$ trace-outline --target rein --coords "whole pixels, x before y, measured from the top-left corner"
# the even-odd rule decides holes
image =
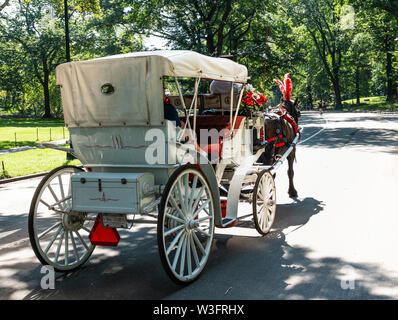
[[[298,128],[297,124],[293,118],[284,107],[279,106],[277,109],[271,111],[274,113],[279,116],[283,119],[287,121],[292,127],[296,137],[298,133],[299,135],[299,140],[298,138],[299,141],[301,137]],[[267,143],[273,142],[273,141],[277,140],[279,141],[275,144],[275,148],[281,147],[285,145],[287,141],[280,141],[284,138],[283,134],[279,134],[266,140]]]

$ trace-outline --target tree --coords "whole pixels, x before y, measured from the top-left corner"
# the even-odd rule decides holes
[[[150,24],[140,24],[149,33],[163,38],[169,41],[170,44],[176,48],[181,48],[198,51],[213,56],[217,56],[228,53],[236,53],[238,49],[240,41],[245,38],[251,30],[257,19],[261,19],[261,13],[265,11],[265,5],[269,2],[262,0],[256,0],[244,2],[236,0],[227,0],[223,1],[211,0],[161,0],[157,1],[142,1],[142,6],[138,8],[134,5],[134,1],[125,1],[125,3],[129,3],[134,6],[131,15],[134,19],[147,13],[150,7],[151,13]]]
[[[50,84],[50,75],[58,64],[62,61],[61,51],[63,42],[62,35],[62,30],[54,17],[53,18],[50,4],[46,1],[35,0],[28,2],[19,1],[15,8],[14,14],[7,17],[5,22],[6,26],[2,37],[20,47],[24,52],[28,61],[27,68],[30,68],[32,73],[42,86],[44,101],[44,118],[51,118],[50,92],[49,88]]]
[[[65,57],[67,62],[71,62],[70,41],[70,32],[69,25],[70,15],[69,8],[71,7],[80,12],[90,12],[96,14],[100,13],[100,7],[99,0],[52,0],[57,7],[58,11],[63,12],[63,16],[65,37]]]
[[[342,108],[341,89],[341,79],[340,74],[342,65],[342,61],[347,41],[345,31],[346,27],[340,23],[344,12],[343,10],[344,1],[330,0],[321,1],[311,0],[299,0],[287,5],[295,20],[300,24],[305,25],[310,35],[328,77],[332,84],[334,95],[334,101],[337,109]]]
[[[397,72],[394,67],[395,51],[395,46],[398,36],[398,5],[396,1],[382,0],[357,1],[353,1],[359,16],[363,21],[363,29],[365,30],[372,36],[374,44],[374,49],[379,57],[380,60],[384,60],[385,86],[385,94],[387,97],[387,101],[392,101],[397,93]]]
[[[6,7],[9,5],[10,1],[11,0],[5,0],[1,3],[0,4],[0,12]]]

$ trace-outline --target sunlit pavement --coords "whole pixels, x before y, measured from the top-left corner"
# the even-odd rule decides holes
[[[300,123],[304,128],[302,143],[297,148],[297,162],[295,166],[295,185],[300,197],[294,200],[288,197],[287,163],[279,169],[276,177],[277,195],[277,216],[271,233],[263,238],[258,235],[251,221],[251,205],[241,204],[239,213],[242,218],[237,227],[229,229],[217,229],[212,251],[207,266],[198,280],[187,287],[180,287],[172,283],[162,269],[157,249],[155,225],[148,224],[121,231],[121,240],[117,248],[96,248],[90,260],[76,272],[56,275],[55,289],[40,289],[41,267],[30,246],[27,229],[27,219],[31,198],[41,178],[0,185],[0,299],[266,299],[398,299],[398,254],[396,248],[398,241],[398,211],[397,207],[398,181],[398,116],[390,114],[358,113],[325,113],[322,117],[316,112],[304,112]]]

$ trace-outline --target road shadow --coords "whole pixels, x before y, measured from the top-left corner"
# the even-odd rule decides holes
[[[285,236],[310,222],[312,217],[323,214],[323,201],[309,197],[291,203],[278,205],[276,220],[272,231],[267,236],[255,238],[232,236],[216,235],[208,263],[201,276],[197,281],[186,287],[176,285],[168,278],[161,265],[157,247],[155,226],[144,225],[139,228],[120,232],[121,240],[118,248],[96,248],[93,255],[87,263],[75,272],[63,273],[56,273],[55,289],[44,290],[40,288],[41,268],[28,243],[15,244],[11,247],[0,251],[3,281],[0,290],[0,299],[12,299],[17,291],[28,292],[23,296],[25,300],[60,299],[75,299],[79,300],[100,299],[178,299],[352,299],[390,299],[393,295],[376,293],[372,289],[379,287],[394,289],[398,288],[398,280],[388,276],[388,272],[373,264],[357,264],[334,257],[313,258],[313,251],[309,248],[289,245]],[[355,289],[342,289],[342,280],[345,281],[347,267],[356,272]],[[248,228],[254,227],[246,222]],[[30,256],[25,253],[30,252]]]
[[[305,140],[308,130],[310,135],[317,132],[325,128],[325,119],[329,119],[330,125],[313,139],[311,139],[299,145],[298,147],[307,146],[318,148],[323,148],[330,149],[341,148],[347,146],[361,150],[368,151],[375,151],[393,154],[398,154],[398,130],[377,127],[373,128],[359,125],[369,121],[374,123],[379,122],[397,122],[398,116],[385,114],[376,116],[371,114],[357,115],[355,113],[351,114],[346,117],[332,117],[335,113],[325,114],[323,118],[316,113],[306,113],[304,118],[300,118],[300,125],[310,127],[304,128],[304,135],[302,140]],[[338,126],[344,123],[353,123],[349,126]],[[335,125],[338,127],[333,127]]]
[[[320,133],[316,138],[305,142],[297,147],[308,146],[312,148],[339,149],[347,146],[351,148],[357,148],[364,151],[374,151],[392,154],[398,154],[398,130],[375,128],[351,127],[342,127],[340,128],[328,128]],[[322,129],[324,127],[312,127],[312,131],[316,132]]]

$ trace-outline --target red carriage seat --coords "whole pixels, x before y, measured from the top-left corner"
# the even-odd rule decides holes
[[[230,130],[230,115],[199,115],[196,119],[196,130],[197,142],[201,148],[210,155],[213,157],[210,159],[216,159],[217,157],[221,157],[223,139],[224,137],[220,136],[218,143],[211,143],[211,141],[201,141],[200,129],[208,129],[206,130],[215,129],[219,132],[224,129]],[[242,121],[246,117],[242,116],[238,116],[235,123],[234,129],[238,129]],[[193,117],[189,117],[191,128],[193,125]],[[185,117],[181,117],[180,119],[185,122],[186,121]]]

